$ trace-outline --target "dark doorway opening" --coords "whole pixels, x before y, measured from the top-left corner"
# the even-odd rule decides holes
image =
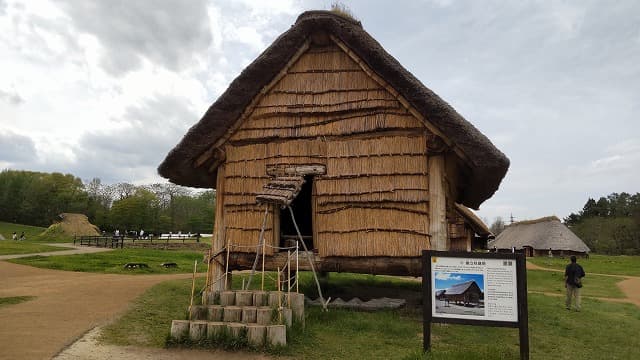
[[[310,250],[314,249],[313,242],[313,221],[312,200],[313,176],[307,176],[300,192],[291,205],[297,224],[306,246]],[[295,246],[298,237],[290,212],[285,208],[280,210],[280,247],[286,247]],[[304,252],[304,247],[300,244],[300,249]]]

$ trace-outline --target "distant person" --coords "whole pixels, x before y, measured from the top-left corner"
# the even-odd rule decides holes
[[[516,253],[515,252],[516,249],[514,245],[512,248],[512,253]]]
[[[114,233],[115,238],[116,237],[119,237],[120,235],[119,229],[116,229]]]
[[[17,234],[16,232],[13,232],[12,236],[12,240],[16,240],[18,239]]]
[[[548,257],[552,258],[553,257],[553,253],[551,248],[549,248],[548,253]]]
[[[24,231],[22,231],[19,239],[21,240],[25,240],[26,238],[25,236]]]
[[[139,236],[142,240],[144,237],[144,231],[142,228],[139,233]]]
[[[581,297],[580,290],[582,287],[582,278],[586,275],[581,265],[577,264],[576,256],[573,255],[570,257],[571,263],[566,266],[564,275],[566,291],[566,309],[571,311],[572,298],[575,298],[575,307],[576,311],[580,311],[581,303]]]

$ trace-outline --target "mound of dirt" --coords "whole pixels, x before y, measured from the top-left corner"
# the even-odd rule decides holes
[[[100,235],[100,231],[98,227],[90,223],[86,215],[82,214],[68,213],[63,213],[59,215],[59,222],[52,224],[42,235],[55,235],[78,236],[95,236]]]

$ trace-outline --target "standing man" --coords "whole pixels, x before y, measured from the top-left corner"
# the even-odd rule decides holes
[[[566,291],[566,309],[571,310],[572,297],[575,297],[575,305],[576,311],[580,311],[581,300],[580,289],[582,286],[582,278],[586,275],[581,265],[577,264],[576,256],[573,255],[570,257],[571,263],[566,266],[564,275]]]

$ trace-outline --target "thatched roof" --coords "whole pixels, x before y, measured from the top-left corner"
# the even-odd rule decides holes
[[[455,205],[456,209],[461,216],[464,217],[465,221],[473,230],[476,234],[482,237],[494,237],[490,230],[484,222],[479,218],[471,210],[464,206],[456,203]]]
[[[538,250],[559,250],[581,252],[590,252],[590,248],[555,216],[552,216],[534,220],[518,222],[510,225],[492,241],[487,245],[491,248],[495,247],[498,249],[510,249],[515,246],[518,249],[528,246]]]
[[[455,147],[465,154],[471,173],[458,201],[472,208],[476,208],[496,191],[509,166],[509,160],[489,140],[437,95],[426,87],[409,72],[363,29],[359,22],[328,11],[310,11],[301,14],[294,25],[279,37],[231,83],[229,87],[213,104],[198,123],[194,125],[158,168],[160,174],[176,184],[197,187],[214,188],[216,172],[209,172],[209,166],[194,167],[194,161],[224,135],[263,88],[268,85],[313,33],[325,32],[340,40],[403,97],[426,119],[452,142]]]
[[[461,283],[457,284],[456,284],[451,287],[446,289],[444,294],[447,295],[456,295],[463,294],[470,288],[475,285],[475,287],[479,289],[479,287],[476,283],[476,282],[472,280]]]

